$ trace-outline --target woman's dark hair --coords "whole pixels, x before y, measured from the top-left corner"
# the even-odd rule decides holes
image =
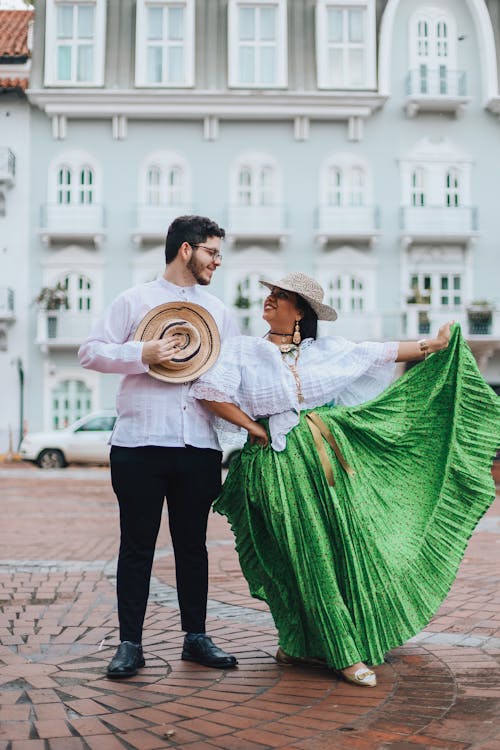
[[[299,295],[297,295],[297,306],[303,313],[303,317],[299,322],[300,335],[302,339],[309,338],[317,339],[318,316],[311,307],[308,302]]]
[[[169,227],[166,238],[165,249],[165,259],[167,264],[174,260],[181,245],[186,242],[193,246],[205,242],[208,237],[218,237],[222,239],[225,237],[225,230],[219,226],[216,222],[206,217],[194,215],[187,215],[176,218]]]

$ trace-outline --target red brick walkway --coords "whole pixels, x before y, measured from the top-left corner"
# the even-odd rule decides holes
[[[30,468],[0,471],[0,750],[150,750],[180,747],[198,750],[342,749],[443,750],[500,750],[500,499],[496,502],[473,537],[456,582],[442,608],[426,630],[406,646],[390,653],[384,666],[378,669],[379,686],[372,691],[347,685],[327,671],[278,667],[273,659],[277,637],[264,605],[251,599],[241,576],[227,523],[218,516],[211,516],[209,533],[211,576],[209,629],[217,643],[238,655],[239,668],[225,673],[180,661],[181,635],[176,607],[172,606],[173,562],[165,523],[161,533],[145,633],[146,666],[135,679],[116,683],[101,676],[117,642],[113,580],[117,541],[117,516],[106,469],[64,470],[55,475]]]

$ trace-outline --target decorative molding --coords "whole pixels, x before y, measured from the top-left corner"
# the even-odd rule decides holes
[[[360,142],[363,137],[363,119],[358,116],[351,116],[348,120],[348,140],[351,142]]]
[[[67,136],[67,120],[65,115],[61,114],[56,114],[52,116],[52,134],[54,140],[65,140]]]
[[[309,140],[310,128],[310,121],[309,117],[305,116],[297,116],[294,120],[294,139],[297,141],[305,141]]]
[[[335,93],[319,91],[308,93],[299,93],[268,91],[195,92],[189,91],[180,92],[171,90],[151,91],[96,89],[89,90],[44,88],[46,89],[29,89],[27,93],[29,101],[51,117],[60,116],[78,119],[112,118],[116,116],[139,119],[174,119],[203,120],[208,117],[243,121],[260,120],[294,120],[298,117],[327,121],[346,121],[350,118],[366,119],[383,106],[387,98],[372,92]]]
[[[215,116],[209,115],[204,118],[203,123],[203,129],[204,139],[208,141],[216,141],[219,136],[219,119]]]
[[[114,140],[125,140],[127,137],[127,120],[126,116],[120,115],[115,115],[112,119],[112,135]]]

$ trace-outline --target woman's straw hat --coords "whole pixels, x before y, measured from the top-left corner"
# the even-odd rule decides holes
[[[304,299],[310,306],[316,314],[319,320],[325,320],[334,321],[337,317],[337,313],[334,308],[323,303],[324,291],[321,285],[316,281],[310,277],[300,272],[292,272],[281,279],[276,281],[261,279],[260,282],[269,288],[277,287],[284,290],[294,292]]]
[[[171,383],[189,382],[197,378],[205,372],[215,363],[220,351],[220,338],[218,328],[212,315],[203,307],[194,303],[182,302],[170,302],[152,308],[142,320],[134,335],[134,340],[139,341],[158,340],[172,335],[177,337],[180,347],[179,351],[170,361],[159,364],[150,365],[149,374],[157,379]]]

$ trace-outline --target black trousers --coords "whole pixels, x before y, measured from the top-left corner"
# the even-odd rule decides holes
[[[206,545],[206,528],[211,504],[221,490],[221,451],[186,446],[182,448],[149,446],[133,448],[111,446],[111,466],[112,486],[119,502],[121,535],[117,574],[117,590],[120,639],[140,643],[149,591],[153,559],[165,498],[167,503],[170,532],[174,549],[177,589],[182,629],[188,632],[204,632],[208,589],[208,559]]]

